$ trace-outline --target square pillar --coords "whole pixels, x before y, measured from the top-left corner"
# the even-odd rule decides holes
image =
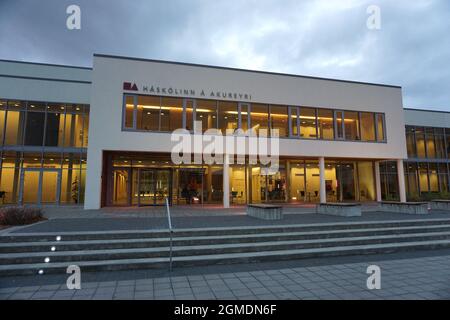
[[[375,174],[376,192],[376,200],[377,202],[381,202],[382,200],[381,183],[380,168],[380,163],[381,162],[377,161],[375,163]]]
[[[404,168],[404,164],[403,159],[399,159],[398,161],[397,159],[397,171],[399,190],[400,202],[405,203],[407,202],[406,195],[405,181]]]
[[[224,155],[223,174],[223,207],[226,208],[230,208],[230,185],[229,168],[230,160],[229,155]]]
[[[327,203],[326,190],[325,171],[325,159],[324,157],[320,157],[319,160],[320,180],[320,202],[321,204],[325,204]]]

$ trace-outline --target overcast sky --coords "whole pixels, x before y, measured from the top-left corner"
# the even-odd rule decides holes
[[[49,63],[91,66],[93,53],[100,53],[224,66],[398,85],[403,86],[405,107],[450,111],[450,0],[380,0],[316,0],[144,0],[0,0],[0,59],[7,59]],[[71,3],[81,7],[81,30],[67,30],[66,25],[66,9]],[[381,30],[370,30],[367,26],[369,5],[378,5],[381,10]]]

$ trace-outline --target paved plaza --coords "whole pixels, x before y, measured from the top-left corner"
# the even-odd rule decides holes
[[[43,277],[39,284],[27,285],[0,284],[0,299],[89,300],[109,300],[113,299],[138,300],[257,300],[304,299],[309,300],[396,299],[416,300],[439,299],[450,299],[450,254],[447,249],[446,254],[394,260],[377,259],[354,263],[345,263],[329,265],[318,265],[271,269],[242,271],[238,272],[196,273],[181,275],[176,273],[172,276],[166,275],[123,280],[107,280],[91,281],[97,276],[89,275],[90,280],[82,283],[82,290],[67,290],[64,277],[46,284]],[[367,268],[371,265],[378,265],[381,269],[381,290],[367,290]],[[115,278],[113,272],[110,278]],[[109,273],[103,273],[104,277]]]

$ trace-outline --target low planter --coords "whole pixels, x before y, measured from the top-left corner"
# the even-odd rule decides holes
[[[361,204],[355,203],[328,203],[326,204],[319,204],[317,207],[317,213],[320,214],[347,217],[362,217]]]
[[[433,210],[437,210],[448,211],[450,214],[450,200],[434,200],[430,202],[431,208]]]
[[[429,204],[426,202],[404,202],[406,203],[398,202],[381,202],[380,207],[381,211],[407,214],[416,215],[422,215],[430,213],[429,208]]]
[[[248,205],[247,208],[247,215],[251,217],[263,220],[282,220],[283,218],[283,210],[282,206],[270,205]]]

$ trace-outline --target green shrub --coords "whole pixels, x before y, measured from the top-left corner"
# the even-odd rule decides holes
[[[450,192],[441,192],[439,195],[439,199],[442,200],[450,200]]]
[[[422,193],[421,196],[422,201],[428,202],[430,201],[439,199],[440,197],[439,193],[432,192],[428,192],[426,193]]]
[[[408,194],[407,197],[408,202],[418,202],[422,201],[421,197],[418,193],[414,193],[412,194]]]
[[[15,226],[32,224],[44,220],[43,212],[41,208],[21,207],[8,207],[0,209],[0,225]]]

